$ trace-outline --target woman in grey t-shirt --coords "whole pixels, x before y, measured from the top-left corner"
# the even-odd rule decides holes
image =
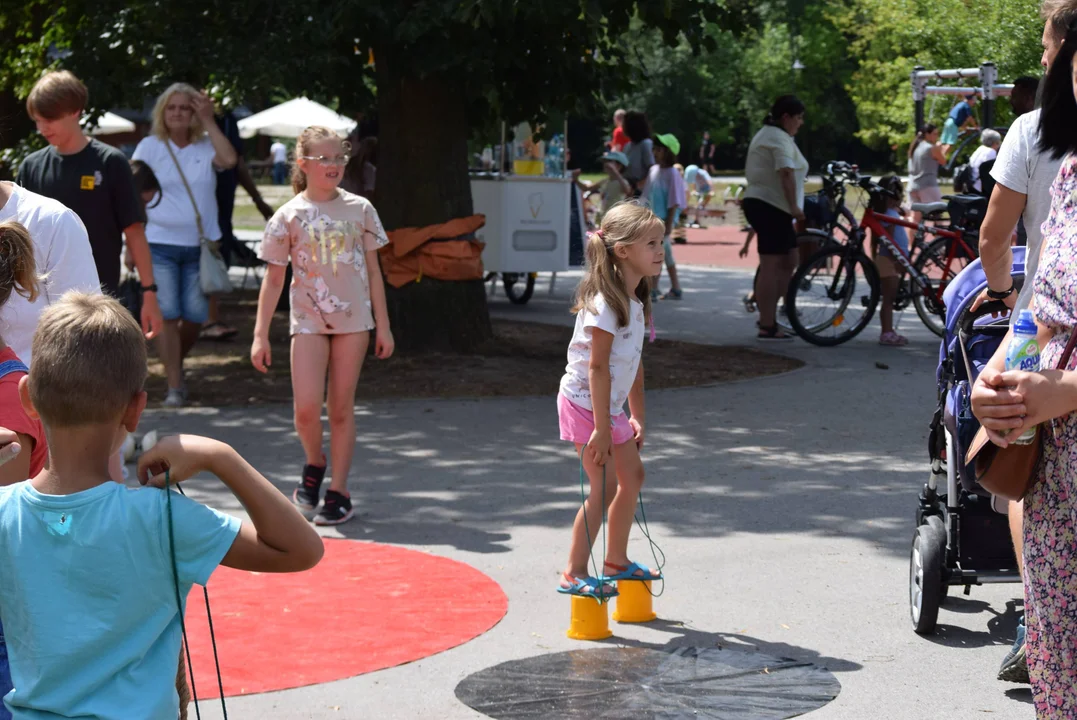
[[[655,163],[650,126],[644,113],[639,111],[630,111],[625,115],[623,129],[630,141],[624,148],[624,152],[629,160],[623,175],[632,187],[634,198],[639,196],[650,169]]]
[[[938,202],[942,200],[942,195],[938,180],[939,167],[946,164],[946,156],[942,148],[938,143],[939,131],[936,125],[927,124],[918,133],[909,149],[909,198],[914,203]],[[913,221],[920,222],[921,218],[919,213],[913,213]]]

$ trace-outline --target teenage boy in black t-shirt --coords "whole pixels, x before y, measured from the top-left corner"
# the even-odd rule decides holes
[[[82,82],[69,71],[49,72],[36,83],[27,100],[27,111],[50,146],[26,157],[17,174],[16,183],[30,191],[55,199],[75,212],[85,224],[103,292],[116,295],[119,284],[122,248],[124,235],[139,273],[143,291],[141,326],[147,338],[154,337],[163,323],[156,295],[151,256],[144,229],[145,215],[142,204],[135,191],[129,162],[120,151],[83,134],[79,121],[88,100],[88,93]]]

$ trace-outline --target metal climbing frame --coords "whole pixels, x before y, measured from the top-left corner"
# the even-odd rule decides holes
[[[925,121],[925,112],[924,103],[928,95],[963,96],[973,93],[977,94],[983,99],[982,126],[986,128],[994,126],[995,117],[995,103],[998,98],[1010,96],[1013,88],[1013,84],[997,84],[998,72],[996,65],[991,62],[985,62],[978,68],[935,70],[927,70],[920,66],[916,66],[911,74],[911,79],[914,103],[914,122],[917,129],[921,128]],[[940,84],[945,80],[960,80],[975,79],[979,81],[979,86],[947,86]],[[932,81],[936,81],[937,85],[928,85]]]

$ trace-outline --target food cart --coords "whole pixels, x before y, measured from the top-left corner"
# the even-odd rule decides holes
[[[515,167],[530,172],[506,173],[506,152],[502,149],[496,172],[477,172],[470,175],[474,211],[486,216],[486,224],[475,234],[485,245],[482,258],[492,296],[500,279],[510,302],[523,305],[532,297],[537,273],[552,272],[550,289],[552,295],[557,273],[582,264],[584,228],[581,196],[578,187],[567,171],[565,157],[556,158],[557,165],[550,174],[533,174],[535,170],[544,171],[548,165],[543,157],[514,160]],[[505,148],[503,125],[501,147]]]

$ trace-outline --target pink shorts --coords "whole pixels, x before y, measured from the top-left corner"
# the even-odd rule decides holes
[[[588,443],[595,428],[594,416],[592,412],[577,405],[559,392],[557,401],[561,440],[568,441],[584,445]],[[629,422],[627,414],[623,412],[611,417],[612,442],[616,447],[632,440],[634,436],[634,432]]]

